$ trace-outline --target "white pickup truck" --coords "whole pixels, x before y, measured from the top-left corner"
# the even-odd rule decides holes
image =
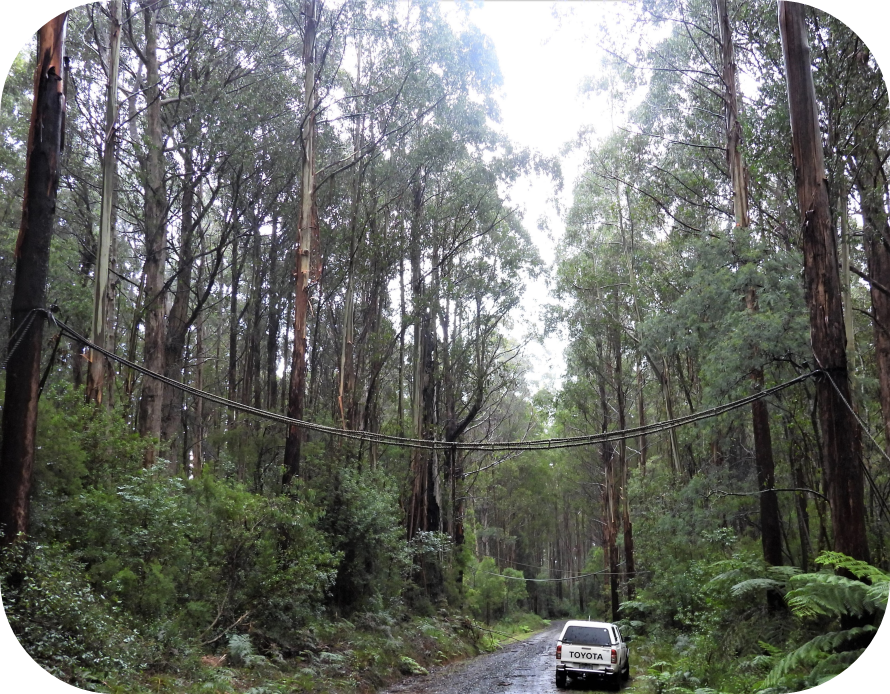
[[[629,665],[628,648],[617,626],[611,623],[586,621],[568,621],[565,626],[556,645],[556,685],[559,689],[566,687],[568,678],[579,679],[595,678],[609,684],[616,690],[620,689],[621,683],[629,678]]]

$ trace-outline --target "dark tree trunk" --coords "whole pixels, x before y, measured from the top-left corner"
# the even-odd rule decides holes
[[[757,466],[758,490],[772,490],[775,486],[775,469],[772,451],[768,412],[765,401],[759,400],[752,404],[752,413],[755,448],[763,453]],[[759,494],[762,532],[762,544],[764,559],[770,564],[776,566],[783,564],[781,549],[780,521],[777,495],[773,490]]]
[[[243,260],[239,256],[239,239],[236,234],[232,245],[231,290],[229,311],[230,315],[229,332],[228,366],[227,373],[227,390],[229,399],[237,400],[237,375],[238,341],[240,318],[238,307],[238,298]],[[238,413],[233,411],[230,415],[230,425],[234,425]]]
[[[783,1],[779,3],[779,23],[785,62],[791,122],[793,155],[803,241],[805,293],[810,315],[811,337],[815,362],[824,372],[817,384],[827,494],[830,501],[835,550],[866,562],[869,557],[865,525],[863,478],[860,462],[861,455],[857,424],[847,406],[850,401],[836,241],[831,219],[816,101],[811,69],[811,60],[804,14],[806,6]]]
[[[623,438],[619,443],[618,456],[620,475],[620,496],[624,543],[626,587],[626,595],[628,600],[633,600],[635,593],[635,566],[633,532],[630,514],[628,490],[628,475],[627,442]],[[612,326],[612,349],[615,366],[615,377],[616,399],[618,419],[618,429],[623,430],[627,428],[626,413],[626,399],[623,382],[623,364],[621,344],[621,333],[617,326]]]
[[[606,564],[609,574],[609,587],[612,616],[614,620],[619,619],[620,602],[619,589],[619,566],[617,545],[618,525],[617,492],[614,466],[615,453],[614,444],[605,441],[601,446],[601,454],[604,472],[603,503],[604,529],[604,549],[607,560]],[[597,355],[600,366],[598,384],[602,422],[601,427],[602,433],[608,430],[610,418],[606,390],[605,362],[602,342],[598,337],[596,343]]]
[[[63,55],[67,12],[63,13],[42,27],[37,34],[38,51],[34,82],[34,97],[28,141],[22,220],[15,250],[16,272],[11,308],[10,335],[2,425],[3,434],[0,452],[0,526],[3,544],[10,544],[22,533],[28,533],[30,494],[35,447],[43,317],[30,312],[44,308],[60,166],[60,154],[64,146],[64,125],[65,111]]]
[[[266,371],[266,407],[271,410],[277,409],[278,399],[278,379],[277,375],[279,343],[278,338],[280,327],[280,317],[279,313],[280,303],[279,287],[277,275],[277,265],[279,248],[278,233],[278,216],[273,214],[270,245],[269,288],[269,310],[266,355],[267,364]]]
[[[176,381],[182,380],[184,350],[189,326],[189,304],[192,286],[191,278],[194,261],[194,197],[196,185],[192,155],[187,147],[183,153],[184,163],[184,172],[181,211],[181,240],[173,304],[169,313],[165,343],[165,375]],[[183,399],[182,391],[167,385],[164,389],[164,397],[162,415],[162,440],[169,442],[175,437],[180,422]],[[171,454],[171,461],[176,459]]]

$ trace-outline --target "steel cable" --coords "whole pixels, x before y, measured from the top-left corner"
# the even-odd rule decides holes
[[[621,430],[572,437],[500,442],[467,442],[415,439],[365,431],[348,430],[292,418],[285,415],[249,406],[193,387],[152,371],[95,344],[44,309],[37,309],[43,313],[65,334],[108,358],[149,377],[194,396],[241,412],[292,426],[349,440],[364,441],[403,447],[438,451],[451,450],[491,452],[545,450],[578,447],[654,434],[721,415],[772,395],[814,376],[819,370],[798,376],[794,379],[738,400],[672,420]]]

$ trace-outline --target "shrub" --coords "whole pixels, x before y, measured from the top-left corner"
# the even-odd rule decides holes
[[[3,605],[12,628],[23,647],[41,666],[58,678],[81,683],[113,671],[136,667],[140,661],[139,634],[126,626],[115,603],[92,589],[84,574],[82,566],[62,546],[19,542],[0,550],[0,583],[2,587]]]

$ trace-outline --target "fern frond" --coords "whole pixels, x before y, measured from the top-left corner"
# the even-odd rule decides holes
[[[782,651],[781,649],[766,642],[761,640],[758,641],[758,646],[763,650],[771,657],[777,656],[781,655]]]
[[[838,651],[841,647],[866,635],[872,635],[877,631],[874,626],[869,625],[861,627],[857,627],[847,630],[827,633],[816,637],[787,655],[778,662],[763,683],[764,687],[776,687],[786,675],[799,668],[816,666],[822,661],[828,659],[834,651]]]
[[[733,568],[715,576],[706,583],[710,584],[717,584],[729,580],[737,580],[743,576],[745,572],[741,569],[737,568]]]
[[[808,677],[814,686],[821,684],[847,669],[865,650],[865,648],[855,649],[855,650],[833,653],[817,664]]]
[[[730,589],[733,596],[738,597],[750,592],[758,590],[783,590],[786,585],[782,582],[767,578],[753,578],[736,584]]]
[[[880,611],[886,612],[888,604],[888,594],[890,594],[890,581],[875,582],[872,586],[868,587],[866,591],[869,600],[871,600]]]
[[[770,575],[776,580],[787,581],[794,576],[802,574],[802,571],[798,567],[781,565],[783,566],[772,566],[768,567],[767,572]]]
[[[845,570],[852,574],[861,580],[867,580],[873,583],[885,583],[890,582],[890,575],[864,561],[854,559],[842,553],[830,551],[823,551],[815,560],[815,562],[832,568]]]
[[[791,590],[786,594],[786,600],[795,615],[805,618],[821,616],[839,617],[850,614],[858,616],[868,613],[873,613],[883,609],[868,585],[859,581],[828,573],[815,573],[796,576],[790,579]]]

